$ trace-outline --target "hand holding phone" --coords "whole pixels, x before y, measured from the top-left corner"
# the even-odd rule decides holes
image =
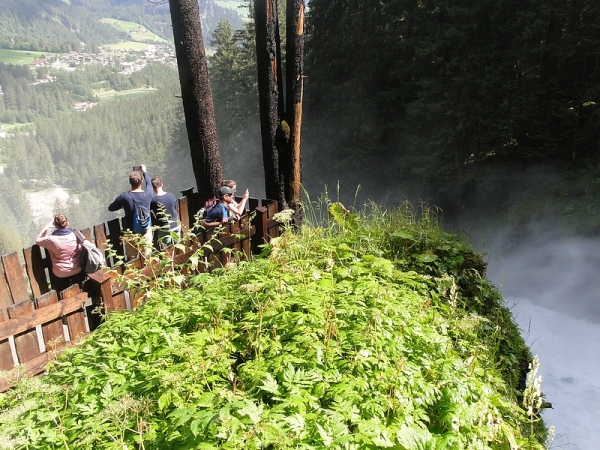
[[[139,165],[137,166],[133,166],[133,171],[142,171],[142,167]]]

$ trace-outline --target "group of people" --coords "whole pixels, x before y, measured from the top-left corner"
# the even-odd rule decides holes
[[[153,243],[153,228],[157,230],[157,241],[162,248],[173,244],[174,238],[179,238],[181,234],[181,226],[176,196],[164,190],[162,179],[158,176],[150,178],[144,165],[139,165],[129,176],[130,190],[122,193],[108,206],[108,211],[124,210],[124,230],[129,230],[138,238],[139,242],[132,239],[125,239],[125,253],[128,260],[137,257],[140,242],[144,253],[147,257],[151,251]],[[40,232],[36,239],[36,243],[48,251],[52,265],[50,275],[51,287],[59,292],[74,284],[81,284],[86,276],[81,265],[82,244],[70,227],[68,219],[63,214],[57,214]],[[210,209],[201,224],[204,228],[215,227],[233,220],[237,220],[244,213],[249,194],[247,189],[238,204],[235,199],[236,183],[232,180],[224,180],[218,194],[218,200],[215,206]],[[149,213],[151,220],[145,227],[139,230],[140,210]],[[48,233],[51,228],[55,228],[52,233]]]

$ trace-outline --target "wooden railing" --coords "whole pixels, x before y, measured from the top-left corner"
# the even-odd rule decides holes
[[[33,376],[44,372],[46,364],[64,349],[74,344],[97,328],[101,321],[101,317],[113,311],[136,308],[143,297],[143,291],[134,289],[128,292],[123,282],[117,282],[119,273],[128,278],[128,268],[134,267],[141,270],[141,275],[147,279],[156,275],[156,265],[139,257],[111,270],[102,270],[88,276],[81,290],[77,284],[59,293],[52,289],[48,271],[52,269],[49,255],[37,245],[22,250],[22,255],[16,252],[1,257],[0,272],[0,371],[11,371],[0,373],[0,392],[10,388],[14,380],[21,376]],[[174,248],[166,249],[176,264],[183,264],[207,242],[211,239],[211,245],[203,248],[203,257],[206,263],[198,266],[198,273],[226,265],[232,252],[240,258],[249,258],[252,253],[258,253],[261,245],[280,234],[280,224],[272,219],[278,211],[276,201],[251,199],[247,203],[247,212],[238,221],[225,225],[221,234],[214,236],[215,230],[201,230],[186,242],[185,249]],[[106,253],[110,243],[113,250],[106,263],[111,267],[117,263],[117,256],[124,256],[124,247],[121,241],[122,229],[122,219],[115,219],[80,231]],[[190,189],[182,192],[183,196],[178,200],[183,235],[194,227],[194,213],[203,205],[207,198]]]

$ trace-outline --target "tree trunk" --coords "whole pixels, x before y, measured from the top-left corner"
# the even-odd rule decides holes
[[[196,180],[198,192],[211,195],[218,190],[223,177],[217,137],[213,102],[208,73],[207,63],[201,28],[198,0],[169,0],[173,29],[175,47],[187,130],[193,169]]]
[[[283,84],[279,48],[277,12],[276,0],[255,0],[255,15],[258,85],[263,158],[265,174],[265,189],[267,198],[278,200],[280,209],[287,208],[283,178],[280,168],[280,158],[281,140],[285,138],[281,125],[281,119],[283,115]]]
[[[289,128],[289,138],[285,147],[284,158],[284,174],[285,196],[290,208],[294,209],[299,214],[301,195],[301,136],[304,64],[303,60],[304,48],[304,20],[305,4],[304,0],[287,0],[286,53],[286,121]]]

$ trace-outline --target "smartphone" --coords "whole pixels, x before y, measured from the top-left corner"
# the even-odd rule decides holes
[[[142,169],[140,165],[136,166],[133,166],[133,171],[141,171]]]

